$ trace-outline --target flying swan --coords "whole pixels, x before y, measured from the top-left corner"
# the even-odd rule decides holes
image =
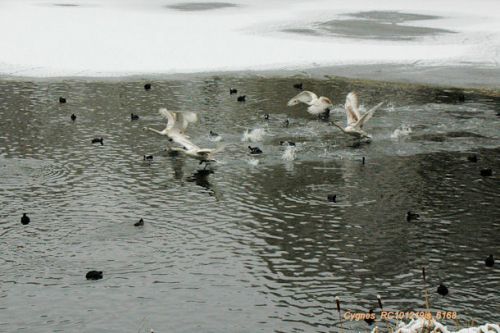
[[[160,131],[149,127],[144,127],[144,130],[148,130],[157,133],[157,134],[166,136],[170,138],[171,133],[183,134],[190,123],[196,122],[198,119],[197,114],[193,112],[177,112],[169,111],[165,108],[160,108],[159,111],[160,115],[167,119],[167,124],[164,130]]]
[[[374,113],[383,103],[383,101],[362,115],[360,114],[359,109],[359,100],[356,92],[350,92],[346,98],[345,108],[347,119],[347,126],[343,128],[334,122],[331,123],[339,128],[345,133],[360,139],[365,138],[371,139],[371,136],[363,130],[363,127],[368,120],[372,117]]]
[[[293,106],[302,103],[309,105],[307,112],[313,115],[317,115],[319,117],[323,119],[327,119],[329,117],[330,109],[334,106],[329,98],[323,96],[319,97],[314,93],[309,91],[303,91],[288,101],[287,106]]]
[[[216,162],[213,156],[215,154],[223,149],[223,147],[213,149],[205,148],[201,148],[193,143],[184,135],[177,130],[173,129],[169,134],[170,139],[175,143],[179,144],[183,148],[177,147],[171,147],[170,150],[179,152],[184,154],[189,157],[199,160],[201,162],[198,164],[206,163],[205,168],[208,162]]]

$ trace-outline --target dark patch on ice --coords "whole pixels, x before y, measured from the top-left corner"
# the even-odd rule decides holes
[[[299,34],[312,35],[320,35],[322,34],[313,29],[303,28],[289,28],[291,29],[287,29],[281,30],[284,32],[295,33]]]
[[[435,35],[441,33],[452,33],[452,31],[443,29],[411,26],[383,23],[367,20],[356,20],[333,20],[319,24],[319,28],[328,33],[338,36],[352,38],[373,39],[396,40],[411,40],[419,37]]]
[[[392,23],[392,24],[401,23],[407,21],[429,20],[442,18],[440,16],[426,15],[410,13],[403,13],[395,11],[365,11],[367,12],[362,12],[347,14],[344,15],[348,16],[363,19],[373,20],[381,22]]]
[[[217,9],[233,7],[237,7],[237,5],[233,3],[221,2],[188,2],[186,3],[179,3],[171,5],[166,6],[166,7],[182,11],[201,11]]]
[[[400,40],[413,40],[419,37],[430,36],[447,33],[454,33],[454,31],[444,29],[415,26],[409,26],[398,24],[407,21],[412,21],[438,19],[439,16],[424,15],[409,13],[403,13],[392,11],[370,11],[347,14],[345,16],[353,17],[349,19],[336,19],[323,22],[318,22],[309,27],[304,27],[288,28],[281,31],[286,32],[304,34],[315,36],[331,36],[351,38],[366,39],[391,40],[395,41]]]
[[[53,4],[53,6],[62,7],[77,7],[81,6],[77,4],[65,3],[57,3]]]

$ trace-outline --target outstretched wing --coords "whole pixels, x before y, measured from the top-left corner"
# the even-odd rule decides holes
[[[303,91],[288,101],[287,105],[290,106],[296,105],[301,102],[306,104],[308,105],[312,105],[318,98],[316,94],[312,92],[308,91]]]
[[[356,124],[359,118],[358,118],[351,105],[346,105],[345,108],[347,119],[347,126]]]
[[[184,148],[182,149],[189,150],[200,150],[200,149],[197,145],[193,144],[190,140],[177,129],[173,130],[169,133],[170,140],[171,138],[173,142],[174,142],[178,144]]]
[[[160,115],[167,119],[167,124],[166,129],[169,130],[173,128],[176,122],[176,116],[174,112],[170,111],[169,111],[165,108],[160,108],[159,111]]]
[[[211,154],[215,154],[220,152],[224,150],[226,146],[222,145],[214,149],[210,148],[207,148],[199,149],[197,152],[198,155]]]
[[[348,125],[351,125],[357,122],[361,117],[359,110],[359,100],[358,96],[356,92],[351,92],[346,96],[345,108],[347,116],[347,121]]]
[[[356,123],[354,126],[362,129],[364,124],[372,117],[374,113],[383,103],[384,102],[381,102],[371,109],[364,114],[363,115]]]
[[[189,124],[198,121],[198,117],[196,113],[194,112],[176,112],[177,119],[176,127],[181,129],[183,131],[187,128]]]
[[[167,119],[167,129],[169,130],[173,128],[177,128],[182,132],[188,127],[189,123],[196,122],[198,119],[197,114],[193,112],[179,112],[169,111],[165,108],[161,108],[159,111],[160,114]]]
[[[359,108],[359,98],[356,92],[353,91],[348,94],[346,98],[346,108],[347,106],[347,105],[351,105],[353,109],[353,110],[358,117],[358,119],[360,115]]]

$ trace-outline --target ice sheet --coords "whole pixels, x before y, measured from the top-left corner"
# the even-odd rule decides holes
[[[375,2],[367,0],[348,1],[328,0],[251,1],[247,0],[201,1],[141,0],[60,0],[45,1],[23,0],[3,0],[0,5],[0,74],[27,76],[105,76],[239,70],[285,69],[350,64],[415,63],[426,65],[482,65],[497,66],[500,56],[500,2],[493,0],[466,1],[436,0],[407,1],[401,0],[383,0]],[[410,27],[415,27],[414,37],[408,39],[366,38],[350,34],[351,29],[366,29],[366,24],[376,24],[380,31],[386,33],[386,24],[401,25],[403,33]],[[404,19],[389,23],[374,22],[379,16],[357,14],[368,11],[399,12]],[[343,34],[337,34],[339,24],[326,34],[320,28],[333,21],[341,24]],[[363,20],[361,24],[350,25],[342,20]],[[423,18],[417,15],[428,15],[437,17]]]

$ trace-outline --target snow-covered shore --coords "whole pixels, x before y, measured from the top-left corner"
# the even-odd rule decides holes
[[[497,68],[500,60],[500,3],[496,0],[461,1],[441,0],[404,1],[400,0],[383,0],[375,2],[366,0],[342,1],[336,0],[288,1],[238,0],[230,2],[207,2],[201,3],[152,0],[145,1],[135,0],[58,0],[46,1],[24,0],[5,0],[0,5],[0,75],[43,77],[67,76],[101,77],[149,74],[191,73],[213,71],[296,69],[323,66],[386,64],[411,64],[415,66],[472,66]],[[359,18],[356,13],[375,11],[387,14],[397,11],[396,22],[377,21],[377,17]],[[386,38],[387,27],[404,28],[402,34],[410,34],[411,38]],[[372,36],[359,35],[360,29],[368,30],[373,30]]]

